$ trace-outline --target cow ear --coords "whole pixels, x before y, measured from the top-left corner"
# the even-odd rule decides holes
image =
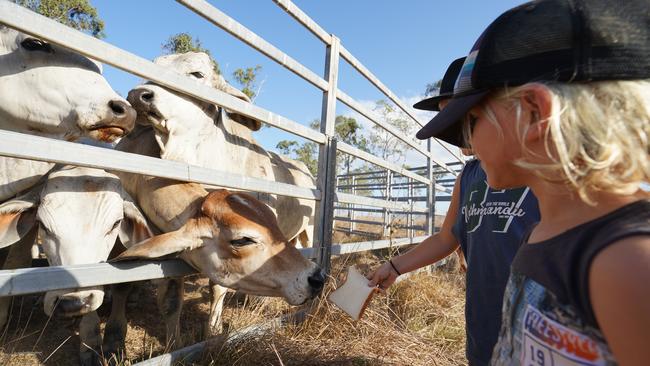
[[[246,126],[253,131],[258,131],[262,126],[262,122],[243,115],[231,112],[230,113],[229,111],[228,116],[235,121]]]
[[[36,223],[36,209],[40,200],[40,190],[35,189],[25,195],[6,202],[0,205],[0,248],[4,248],[17,242],[31,230]]]
[[[203,245],[203,239],[198,235],[193,235],[183,228],[176,231],[155,236],[137,244],[133,245],[117,257],[110,261],[117,261],[139,259],[149,259],[160,258],[178,254],[181,252],[199,248]]]
[[[120,224],[119,238],[123,245],[127,248],[134,244],[154,236],[145,218],[133,202],[129,200],[123,200],[124,212],[124,218]]]
[[[252,103],[249,97],[241,91],[228,83],[225,80],[221,75],[215,74],[213,81],[213,86],[218,89],[247,102]],[[260,129],[263,124],[259,121],[254,119],[234,112],[228,111],[228,116],[235,121],[249,127],[252,131],[256,131]]]
[[[251,101],[249,97],[240,90],[234,87],[227,82],[223,77],[223,76],[215,73],[213,79],[212,78],[213,83],[213,87],[245,101],[250,103]]]
[[[219,116],[218,116],[220,123],[228,125],[229,121],[233,121],[243,125],[253,131],[257,131],[262,127],[262,123],[259,121],[225,109],[226,108],[221,108],[219,112]]]

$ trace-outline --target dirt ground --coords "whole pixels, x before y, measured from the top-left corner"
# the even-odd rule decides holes
[[[198,364],[203,365],[427,365],[460,365],[464,363],[464,276],[453,269],[449,271],[420,272],[392,287],[387,295],[377,295],[361,321],[354,322],[325,300],[311,304],[307,320],[301,324],[278,329],[262,338],[249,339],[226,347],[212,347]],[[0,338],[0,365],[78,365],[79,340],[74,331],[74,321],[64,319],[49,319],[45,316],[40,294],[14,298],[10,324]],[[138,294],[126,309],[129,321],[127,341],[128,359],[120,364],[131,364],[164,353],[165,331],[155,300],[155,287],[150,281],[138,282]],[[226,332],[234,331],[297,310],[278,299],[228,295],[223,316]],[[186,279],[186,292],[181,321],[182,345],[189,345],[204,340],[204,328],[209,312],[209,292],[206,278],[195,276]],[[387,250],[373,253],[356,254],[334,258],[331,282],[325,292],[331,291],[349,265],[353,264],[366,273],[388,255]],[[107,319],[110,306],[106,303],[98,310],[103,323]],[[360,239],[343,236],[339,242]]]

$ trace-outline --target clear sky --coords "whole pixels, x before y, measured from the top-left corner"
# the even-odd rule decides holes
[[[406,0],[398,1],[376,0],[294,0],[297,5],[328,32],[338,36],[345,47],[399,97],[411,104],[420,99],[427,83],[440,79],[450,61],[467,53],[484,28],[502,12],[523,2],[519,0]],[[174,1],[168,0],[91,0],[105,23],[106,41],[148,59],[153,59],[162,53],[161,46],[169,36],[181,32],[187,32],[200,39],[204,47],[210,49],[227,79],[237,67],[263,66],[258,77],[262,84],[256,104],[305,125],[320,116],[322,93],[313,86]],[[322,77],[324,69],[325,47],[318,39],[295,21],[271,0],[213,0],[209,2]],[[342,61],[338,86],[349,95],[369,106],[384,96],[348,65]],[[116,69],[105,67],[105,75],[114,88],[123,95],[140,82],[138,78]],[[267,148],[273,148],[278,141],[295,137],[273,128],[265,128],[256,134],[256,138]],[[352,114],[344,104],[338,103],[337,114]],[[450,160],[448,156],[440,155],[444,162]],[[431,116],[423,112],[422,120]]]

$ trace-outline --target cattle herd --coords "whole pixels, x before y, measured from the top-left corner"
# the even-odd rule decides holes
[[[291,304],[300,304],[318,295],[326,279],[320,268],[300,254],[294,245],[310,246],[312,241],[314,202],[290,197],[230,191],[217,187],[134,174],[5,157],[0,158],[0,261],[4,270],[31,266],[33,256],[42,251],[51,266],[98,263],[110,261],[178,256],[210,279],[211,287],[211,311],[207,327],[213,334],[221,331],[221,309],[227,288],[250,294],[281,297]],[[151,83],[141,84],[129,92],[127,100],[119,96],[101,75],[101,65],[79,54],[0,25],[0,129],[70,141],[86,138],[115,144],[115,149],[298,186],[314,187],[314,179],[304,164],[264,150],[252,137],[252,132],[262,127],[260,122],[221,107],[192,98]],[[66,317],[79,317],[80,361],[82,365],[98,365],[102,360],[123,359],[127,324],[125,306],[130,284],[119,284],[111,287],[112,309],[102,337],[96,311],[104,300],[104,288],[98,287],[51,291],[45,294],[43,303],[45,314]],[[247,96],[227,83],[212,67],[209,57],[204,52],[162,56],[153,62],[248,102]],[[183,297],[183,279],[158,280],[158,304],[166,325],[168,346],[179,338],[179,319]],[[10,298],[0,298],[0,329],[8,324]]]

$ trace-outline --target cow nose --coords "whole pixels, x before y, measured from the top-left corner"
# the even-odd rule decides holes
[[[313,294],[315,295],[319,293],[323,288],[325,280],[325,273],[320,269],[316,269],[308,278],[308,283],[311,288]]]
[[[90,307],[89,300],[90,300],[91,295],[85,298],[79,298],[75,297],[71,298],[59,298],[58,302],[55,309],[55,314],[61,316],[65,317],[73,315],[77,315],[85,313],[85,309]]]
[[[151,104],[155,96],[154,92],[148,89],[142,88],[138,88],[131,90],[128,94],[127,99],[131,104],[136,105],[142,105],[147,106]]]
[[[125,117],[130,109],[132,109],[132,108],[126,101],[118,100],[111,100],[108,104],[115,117],[120,118]]]

